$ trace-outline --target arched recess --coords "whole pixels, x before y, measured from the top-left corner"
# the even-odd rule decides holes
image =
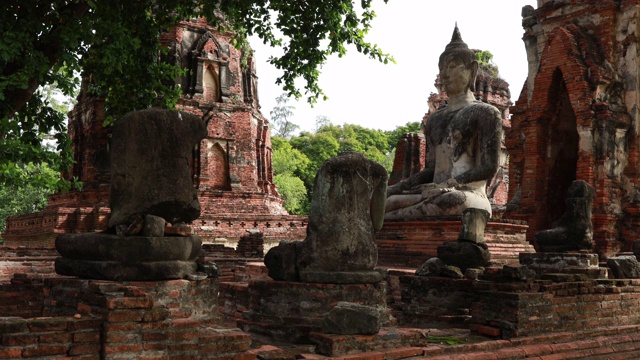
[[[227,157],[227,153],[220,143],[217,142],[208,148],[208,173],[210,181],[209,186],[214,189],[226,190],[230,190],[230,184],[229,165]]]
[[[562,215],[565,211],[565,201],[567,190],[576,177],[579,155],[579,135],[577,129],[576,115],[573,110],[566,84],[561,69],[556,69],[553,74],[551,85],[548,94],[547,113],[548,117],[539,123],[547,127],[543,129],[546,148],[546,156],[544,160],[545,174],[545,181],[544,198],[546,203],[544,207],[544,217],[541,224],[542,228],[550,228]]]
[[[222,46],[218,40],[210,31],[203,34],[190,51],[190,67],[191,71],[186,92],[192,96],[206,95],[206,85],[212,86],[215,83],[209,78],[208,83],[205,83],[206,77],[211,76],[215,79],[217,100],[224,96],[228,96],[227,92],[229,87],[228,80],[228,60],[222,60],[230,57],[228,46]],[[214,69],[212,73],[208,73],[210,68]]]
[[[220,88],[219,77],[213,66],[210,64],[205,64],[205,69],[203,77],[203,97],[205,101],[211,102],[215,102],[219,101],[220,97]]]
[[[511,206],[506,217],[528,221],[527,239],[533,243],[535,233],[550,227],[563,211],[566,195],[566,184],[572,179],[583,180],[596,186],[596,158],[594,150],[593,130],[595,118],[591,106],[594,95],[594,86],[608,76],[596,64],[602,64],[600,51],[590,38],[576,25],[571,24],[551,30],[541,55],[539,67],[533,81],[527,82],[512,112],[512,128],[508,133],[507,145],[512,162],[509,169]],[[571,144],[556,144],[564,137],[568,138]],[[527,91],[533,85],[533,91]]]

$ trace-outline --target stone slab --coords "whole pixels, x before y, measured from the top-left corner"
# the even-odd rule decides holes
[[[100,233],[91,233],[87,234],[63,234],[58,236],[56,240],[56,249],[65,258],[80,260],[97,261],[113,261],[125,263],[130,263],[156,261],[181,261],[194,260],[198,255],[201,248],[200,238],[196,236],[181,237],[146,237],[140,236],[120,237],[114,234]]]
[[[145,281],[158,280],[181,279],[197,271],[197,265],[195,261],[158,261],[146,262],[126,263],[115,261],[96,261],[73,259],[60,257],[55,260],[55,269],[57,274],[69,276],[76,276],[82,278],[121,281]]]
[[[338,272],[314,271],[304,271],[299,274],[301,282],[315,283],[336,284],[374,284],[384,280],[385,276],[384,274],[378,271],[360,271]]]
[[[547,252],[545,253],[523,253],[519,254],[520,264],[525,265],[536,271],[536,269],[545,270],[554,270],[554,272],[561,272],[560,270],[567,268],[598,268],[599,264],[599,258],[597,254],[591,253],[555,253]]]

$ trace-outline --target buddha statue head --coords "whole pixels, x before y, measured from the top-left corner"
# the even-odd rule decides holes
[[[457,24],[454,29],[451,41],[446,47],[439,59],[440,79],[448,95],[453,96],[468,90],[475,91],[475,81],[478,69],[478,63],[474,51],[468,48],[467,44],[462,40]]]

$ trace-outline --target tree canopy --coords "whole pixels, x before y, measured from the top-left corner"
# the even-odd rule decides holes
[[[48,196],[56,191],[56,184],[47,183],[47,179],[51,179],[55,177],[57,172],[46,165],[30,165],[20,166],[16,172],[21,178],[10,185],[0,187],[0,235],[6,230],[6,218],[10,216],[35,212],[44,209],[48,203]],[[35,178],[37,181],[27,181]],[[0,239],[0,244],[2,243],[2,239]]]
[[[132,1],[58,0],[4,0],[0,9],[0,105],[0,183],[5,183],[17,169],[15,164],[47,161],[56,166],[68,166],[72,160],[64,151],[68,149],[65,138],[64,115],[56,111],[37,90],[41,86],[55,84],[65,95],[72,95],[78,85],[78,75],[87,80],[89,92],[105,97],[107,119],[117,118],[128,111],[145,108],[155,104],[172,108],[181,92],[172,80],[180,69],[172,64],[162,63],[160,55],[165,51],[157,37],[183,19],[205,17],[211,25],[222,27],[237,35],[237,46],[244,47],[247,35],[256,35],[267,44],[284,48],[284,55],[268,60],[283,73],[277,81],[289,95],[297,98],[303,96],[295,83],[296,79],[303,78],[305,92],[312,103],[324,95],[317,82],[321,67],[331,54],[344,55],[349,44],[365,55],[386,63],[394,59],[364,39],[375,15],[371,7],[371,0],[361,0],[357,6],[352,0],[293,2],[288,0],[250,1],[224,0],[148,0]],[[58,150],[48,150],[41,146],[43,135],[52,133],[59,139]]]
[[[315,177],[319,169],[326,160],[344,151],[356,151],[361,153],[367,158],[381,164],[390,172],[392,168],[395,148],[401,136],[406,133],[420,131],[420,122],[409,122],[391,131],[384,131],[365,128],[354,124],[334,125],[325,117],[321,117],[322,125],[314,132],[303,131],[299,135],[286,138],[276,136],[272,137],[273,156],[272,154],[274,181],[284,199],[284,207],[292,214],[308,214]]]

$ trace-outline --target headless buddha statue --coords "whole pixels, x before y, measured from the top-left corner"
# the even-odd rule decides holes
[[[478,67],[474,52],[462,41],[459,30],[456,25],[451,41],[439,59],[439,76],[448,98],[447,106],[434,113],[428,118],[425,128],[427,148],[425,169],[388,188],[385,210],[385,220],[420,220],[433,215],[460,215],[466,208],[474,208],[486,210],[491,214],[491,206],[486,193],[486,185],[497,171],[502,132],[502,121],[498,109],[491,105],[476,100],[473,93]]]

